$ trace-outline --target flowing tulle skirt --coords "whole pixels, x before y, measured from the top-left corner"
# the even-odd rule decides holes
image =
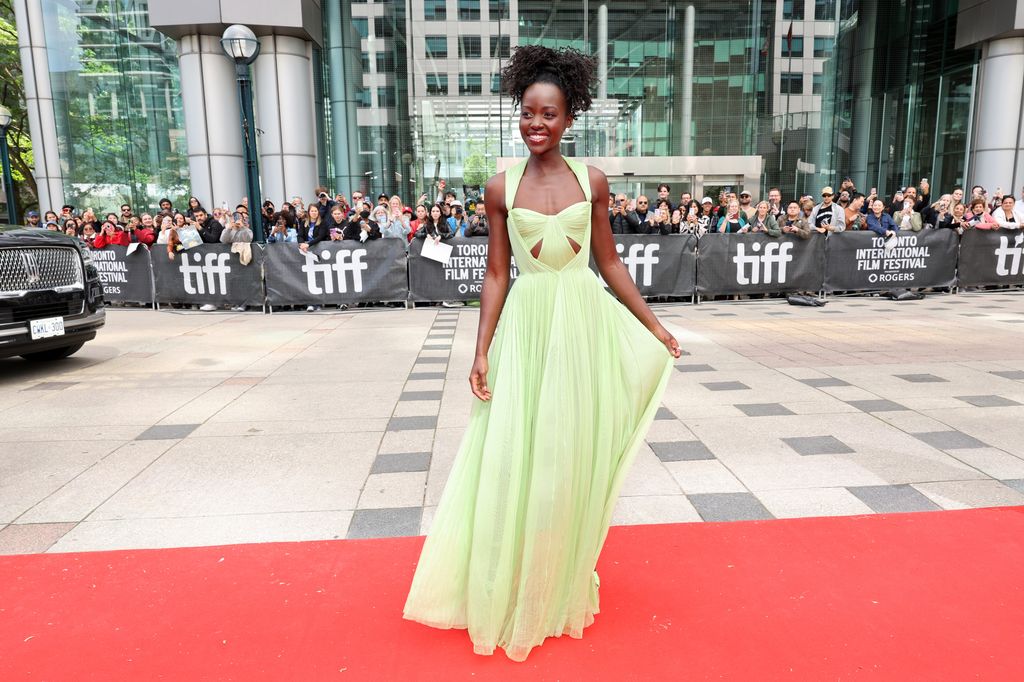
[[[440,628],[466,628],[478,654],[490,654],[500,646],[512,660],[521,661],[547,637],[567,634],[578,639],[599,611],[599,579],[595,569],[624,476],[658,407],[672,367],[672,357],[664,345],[603,287],[593,270],[582,268],[569,271],[522,273],[510,290],[488,353],[490,402],[476,400],[422,551],[402,617]]]

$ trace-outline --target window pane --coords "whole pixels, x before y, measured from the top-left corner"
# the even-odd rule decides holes
[[[362,38],[368,38],[368,18],[354,18],[352,21],[355,28],[358,34]]]
[[[432,58],[443,58],[447,57],[447,36],[425,36],[426,56]]]
[[[501,79],[500,74],[494,73],[496,74],[492,74],[491,83],[491,94],[501,94]]]
[[[815,0],[815,20],[824,21],[835,20],[835,14],[836,2],[833,0]]]
[[[427,95],[448,95],[448,78],[447,74],[426,74]]]
[[[463,95],[482,94],[482,75],[478,74],[460,74],[459,94]]]
[[[459,58],[481,58],[481,36],[459,36]]]
[[[476,20],[480,19],[480,0],[459,0],[458,4],[459,20]]]
[[[812,75],[812,94],[821,94],[822,91],[823,75],[824,74],[816,73]]]
[[[510,53],[510,36],[491,36],[490,41],[490,57],[504,59],[509,57]]]
[[[790,20],[802,20],[804,17],[804,0],[784,0],[783,5],[783,18]]]
[[[388,38],[393,37],[394,34],[392,21],[388,18],[382,17],[378,17],[374,19],[375,27],[375,36],[378,37]]]
[[[781,73],[780,90],[781,94],[803,94],[803,74],[799,73]]]
[[[830,57],[833,52],[834,39],[830,37],[815,37],[814,42],[814,57]]]
[[[426,20],[442,20],[446,19],[446,0],[424,0],[424,16]]]
[[[509,19],[509,4],[508,0],[489,0],[489,19],[493,21],[496,20],[505,20]]]
[[[782,57],[803,57],[803,36],[793,36],[791,42],[784,37],[782,41]]]

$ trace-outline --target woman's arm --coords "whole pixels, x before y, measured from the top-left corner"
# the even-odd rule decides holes
[[[651,310],[640,294],[631,276],[618,255],[608,219],[606,205],[609,189],[607,178],[603,172],[592,167],[588,168],[592,192],[591,243],[591,250],[601,275],[623,305],[647,328],[664,343],[671,354],[678,359],[680,355],[679,346],[676,340],[665,328]]]
[[[477,335],[475,359],[470,377],[471,390],[477,398],[486,401],[490,399],[491,393],[486,382],[488,367],[487,354],[507,296],[511,277],[510,271],[511,248],[507,226],[507,212],[505,206],[505,173],[499,173],[488,180],[485,186],[486,203],[485,208],[489,224],[487,265],[482,286],[480,300],[480,316]]]

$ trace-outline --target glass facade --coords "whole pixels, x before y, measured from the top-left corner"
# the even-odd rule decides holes
[[[188,164],[175,42],[149,27],[147,0],[41,0],[59,149],[66,200],[75,206],[115,206],[125,201],[135,206],[152,207],[165,195],[181,206],[189,193]]]
[[[685,4],[656,0],[640,5],[620,0],[602,3],[574,0],[553,4],[545,0],[441,2],[410,0],[408,23],[394,27],[393,36],[405,36],[408,59],[407,90],[395,94],[409,112],[409,138],[391,140],[395,151],[411,158],[408,179],[419,187],[440,176],[455,184],[475,185],[494,168],[497,157],[525,155],[508,97],[500,92],[498,73],[513,46],[533,44],[573,47],[600,56],[603,90],[564,142],[564,153],[576,156],[675,156],[687,149],[700,156],[761,156],[764,165],[760,193],[777,184],[790,194],[837,182],[840,175],[851,174],[861,187],[878,186],[881,191],[930,173],[944,187],[962,181],[977,50],[954,50],[956,2],[869,3],[856,0],[794,1],[700,0],[693,2],[693,42],[687,41]],[[684,99],[683,73],[692,72],[690,99]],[[387,17],[391,2],[376,2]],[[374,12],[373,2],[352,9]],[[867,160],[866,149],[886,152]],[[795,173],[798,164],[815,172]],[[865,140],[859,154],[853,140]]]
[[[860,0],[712,0],[676,1],[484,0],[322,0],[325,45],[314,48],[314,95],[322,113],[316,131],[320,181],[334,190],[397,193],[410,202],[440,177],[453,186],[477,187],[496,170],[498,158],[525,156],[509,96],[501,92],[498,74],[514,48],[522,45],[571,46],[597,57],[601,82],[591,110],[581,116],[563,142],[563,152],[576,157],[642,157],[651,161],[670,156],[761,158],[760,187],[746,187],[760,197],[773,185],[787,194],[812,193],[849,173],[860,188],[890,193],[898,185],[926,177],[943,190],[964,182],[979,55],[977,49],[955,50],[956,1],[870,3]],[[96,196],[98,203],[152,205],[165,194],[177,203],[190,192],[175,42],[148,27],[147,0],[42,0],[65,191],[71,204]],[[703,186],[687,187],[692,178],[673,181],[684,190],[741,183],[742,177],[705,178]]]

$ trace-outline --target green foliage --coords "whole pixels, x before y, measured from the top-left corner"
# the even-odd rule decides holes
[[[38,205],[36,181],[34,177],[34,160],[27,119],[24,92],[24,83],[12,4],[11,0],[0,0],[0,102],[12,112],[12,120],[7,133],[13,178],[19,201],[19,208],[22,212]]]

